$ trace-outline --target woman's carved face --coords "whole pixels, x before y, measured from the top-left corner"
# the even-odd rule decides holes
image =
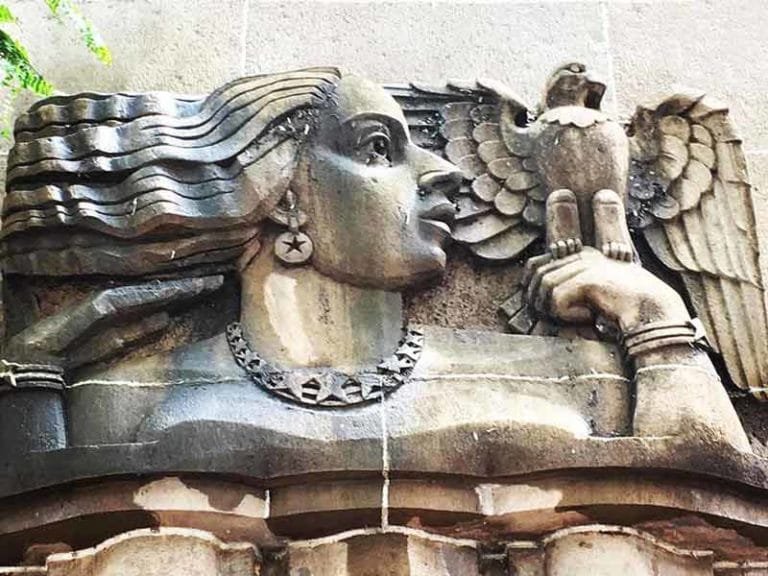
[[[445,268],[446,255],[443,248],[450,235],[449,225],[456,210],[447,196],[458,186],[461,176],[454,166],[431,153],[417,147],[411,142],[402,112],[396,102],[379,86],[357,77],[344,77],[339,84],[331,106],[323,111],[315,134],[305,147],[292,184],[299,206],[307,215],[306,230],[314,242],[313,265],[322,273],[349,283],[397,290],[441,273]]]

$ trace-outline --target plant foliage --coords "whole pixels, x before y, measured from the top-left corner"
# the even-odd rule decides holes
[[[3,120],[2,137],[10,138],[9,124],[15,98],[23,91],[29,91],[40,96],[50,96],[53,92],[54,88],[32,64],[26,48],[8,32],[7,28],[18,25],[18,21],[9,7],[0,3],[0,72],[2,76],[3,97],[0,104]],[[68,25],[77,31],[83,44],[98,60],[107,65],[111,64],[112,58],[110,51],[99,37],[92,25],[83,15],[77,6],[70,0],[43,0],[50,11],[61,24]]]

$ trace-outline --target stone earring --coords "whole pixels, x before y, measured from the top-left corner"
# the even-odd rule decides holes
[[[296,204],[296,199],[292,190],[288,190],[285,197],[286,210],[279,210],[273,219],[280,223],[288,226],[288,231],[279,234],[275,240],[274,247],[275,256],[284,264],[293,265],[303,264],[309,260],[313,251],[313,244],[311,238],[299,229],[304,222]]]

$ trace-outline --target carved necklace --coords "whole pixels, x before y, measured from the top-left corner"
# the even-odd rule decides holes
[[[375,368],[367,369],[349,375],[332,369],[312,368],[301,368],[286,370],[275,368],[253,351],[243,333],[242,327],[238,321],[227,326],[226,338],[236,363],[245,370],[251,380],[264,389],[279,396],[304,405],[328,407],[350,406],[376,400],[396,389],[407,381],[421,353],[423,346],[423,332],[413,328],[406,328],[405,333],[393,355],[381,361]]]

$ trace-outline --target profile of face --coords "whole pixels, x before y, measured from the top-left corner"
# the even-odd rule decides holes
[[[396,102],[380,87],[356,76],[345,76],[339,83],[326,108],[322,109],[315,131],[303,149],[291,185],[300,208],[307,216],[306,230],[314,242],[312,265],[321,273],[351,284],[398,290],[443,273],[446,261],[445,246],[450,237],[450,225],[455,215],[455,208],[449,199],[461,180],[461,175],[454,165],[412,144],[403,114]]]

